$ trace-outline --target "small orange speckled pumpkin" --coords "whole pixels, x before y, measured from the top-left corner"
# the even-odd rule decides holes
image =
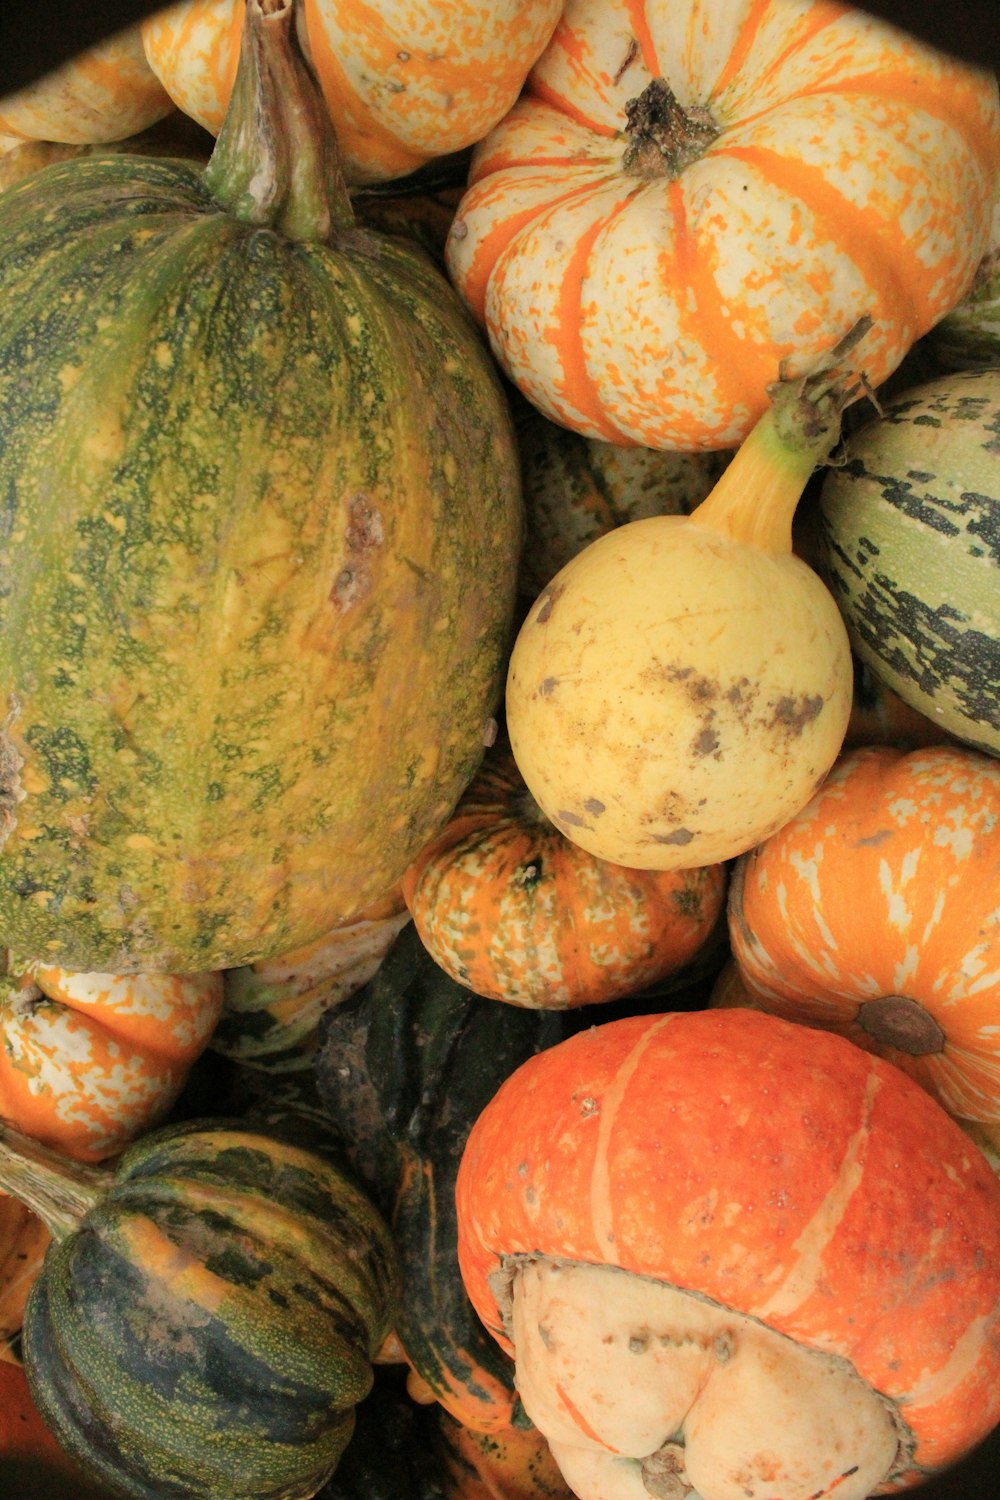
[[[570,1008],[620,999],[679,975],[709,944],[725,900],[726,872],[724,864],[671,871],[636,870],[596,858],[569,840],[541,811],[525,785],[506,742],[492,747],[449,822],[423,849],[404,876],[402,890],[419,936],[432,957],[452,978],[481,996],[539,1009]]]
[[[206,1046],[222,1009],[223,985],[221,973],[121,975],[85,973],[8,959],[7,971],[0,983],[0,1121],[80,1161],[96,1161],[114,1154],[164,1115],[179,1094],[192,1063]]]
[[[384,180],[409,174],[430,159],[469,147],[500,119],[515,100],[528,71],[550,37],[563,0],[374,0],[303,0],[298,7],[298,31],[336,126],[347,179],[356,182]],[[141,27],[148,62],[176,104],[214,134],[219,130],[233,84],[243,22],[244,0],[182,0],[152,15]]]
[[[888,747],[864,747],[844,754],[812,801],[780,830],[736,863],[729,898],[729,927],[734,958],[755,1002],[786,1018],[834,1030],[907,1071],[952,1114],[988,1123],[1000,1119],[1000,762],[965,747],[933,746],[907,752]]]
[[[557,28],[511,112],[475,147],[468,190],[455,216],[446,253],[453,280],[486,331],[504,372],[546,414],[589,436],[665,449],[720,449],[739,443],[766,407],[766,391],[786,359],[792,376],[810,367],[834,333],[871,311],[876,322],[864,356],[869,380],[880,385],[909,349],[967,290],[988,242],[1000,142],[1000,112],[994,75],[962,66],[865,12],[830,0],[601,0],[568,0]]]
[[[114,143],[142,131],[173,111],[172,102],[146,61],[139,26],[135,24],[99,42],[18,91],[0,98],[0,136],[9,136],[10,144],[25,139],[70,144]]]
[[[489,1330],[517,1360],[522,1394],[517,1326],[517,1279],[544,1265],[601,1273],[606,1303],[589,1311],[607,1322],[621,1309],[621,1326],[591,1354],[597,1392],[585,1413],[566,1396],[560,1416],[608,1479],[602,1497],[642,1493],[607,1477],[620,1470],[648,1468],[657,1452],[610,1452],[598,1430],[619,1394],[612,1371],[646,1367],[662,1380],[668,1346],[683,1387],[691,1360],[704,1368],[679,1427],[706,1467],[735,1447],[779,1470],[786,1430],[768,1420],[777,1389],[754,1405],[754,1389],[732,1383],[742,1359],[741,1340],[765,1329],[780,1336],[775,1349],[814,1355],[813,1368],[852,1370],[897,1427],[886,1464],[866,1494],[916,1485],[969,1450],[1000,1420],[1000,1184],[982,1154],[943,1109],[899,1069],[835,1036],[752,1010],[735,1009],[627,1017],[588,1029],[532,1057],[512,1073],[477,1119],[466,1144],[456,1185],[459,1263],[469,1296]],[[720,1344],[671,1344],[671,1327],[629,1322],[631,1308],[645,1306],[651,1283],[657,1293],[686,1293],[687,1322],[722,1312],[733,1325]],[[833,1481],[817,1492],[857,1495],[842,1451],[832,1453]],[[556,1304],[542,1341],[554,1351],[572,1334]],[[677,1425],[667,1421],[662,1447],[676,1450]],[[698,1494],[735,1496],[741,1490],[698,1485]],[[821,1380],[817,1443],[826,1442]],[[703,1414],[702,1396],[719,1389]]]

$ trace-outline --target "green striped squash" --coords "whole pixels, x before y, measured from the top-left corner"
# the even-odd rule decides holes
[[[443,275],[419,248],[355,224],[326,120],[288,28],[291,0],[250,0],[240,87],[208,168],[177,159],[98,154],[52,165],[0,194],[0,935],[16,950],[84,971],[207,970],[249,964],[305,945],[382,895],[446,818],[478,765],[499,694],[513,611],[523,519],[512,422],[499,380],[481,339]]]
[[[131,1146],[108,1179],[76,1166],[72,1177],[46,1153],[25,1161],[6,1140],[0,1144],[0,1182],[38,1206],[44,1202],[55,1237],[27,1301],[22,1342],[23,1359],[34,1401],[61,1445],[112,1494],[142,1500],[308,1500],[333,1472],[354,1428],[354,1407],[372,1388],[372,1360],[393,1322],[397,1281],[394,1248],[388,1228],[369,1199],[322,1149],[309,1149],[271,1129],[202,1120],[160,1129]],[[73,1209],[52,1214],[52,1191]]]
[[[820,564],[844,616],[856,655],[904,702],[946,732],[981,750],[1000,755],[1000,372],[999,368],[944,375],[893,397],[880,415],[852,432],[845,441],[843,463],[828,470],[820,487]]]

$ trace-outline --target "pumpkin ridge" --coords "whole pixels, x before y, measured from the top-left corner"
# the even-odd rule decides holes
[[[862,273],[865,286],[866,310],[871,312],[877,326],[883,317],[874,307],[904,309],[907,325],[916,331],[926,332],[921,311],[931,287],[940,279],[940,268],[920,272],[915,267],[905,284],[882,247],[893,242],[894,225],[883,221],[881,238],[871,234],[871,225],[883,217],[870,202],[858,208],[832,184],[824,169],[756,144],[740,145],[734,142],[724,146],[724,154],[749,166],[770,184],[787,192],[806,205],[840,252],[849,257]],[[877,385],[888,371],[877,370],[875,359],[871,361],[870,379]]]

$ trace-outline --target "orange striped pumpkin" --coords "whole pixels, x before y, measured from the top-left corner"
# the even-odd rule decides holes
[[[0,1121],[77,1160],[91,1163],[112,1155],[163,1116],[179,1094],[191,1065],[206,1046],[223,1007],[222,973],[119,975],[84,973],[38,964],[10,962],[0,990]]]
[[[92,144],[116,142],[141,132],[171,112],[173,104],[147,62],[138,25],[133,25],[98,43],[22,89],[0,98],[0,144],[9,148],[26,139],[68,144]]]
[[[458,1256],[466,1290],[487,1327],[518,1362],[521,1393],[521,1353],[505,1312],[517,1314],[517,1278],[548,1265],[607,1272],[589,1314],[608,1325],[607,1341],[581,1350],[598,1382],[587,1412],[566,1392],[560,1415],[608,1482],[601,1496],[640,1494],[638,1486],[614,1488],[610,1476],[649,1463],[653,1451],[628,1452],[602,1436],[620,1394],[617,1375],[644,1355],[667,1376],[672,1346],[683,1396],[686,1368],[697,1377],[680,1422],[661,1431],[665,1451],[681,1426],[694,1458],[694,1429],[704,1464],[742,1447],[754,1479],[762,1456],[781,1468],[786,1434],[779,1418],[769,1425],[769,1402],[778,1402],[780,1378],[767,1398],[740,1386],[741,1338],[763,1328],[815,1358],[813,1370],[852,1370],[897,1431],[874,1493],[914,1485],[969,1450],[1000,1421],[1000,1180],[957,1123],[899,1069],[835,1036],[752,1010],[734,1009],[628,1017],[589,1029],[532,1057],[509,1076],[473,1125],[457,1180]],[[661,1327],[629,1316],[645,1306],[651,1282],[685,1294],[692,1327],[711,1309],[731,1331],[720,1344],[684,1340],[684,1318]],[[819,1380],[814,1456],[847,1471],[812,1492],[858,1498],[848,1452],[823,1454],[831,1417]],[[570,1321],[554,1315],[545,1325],[546,1343],[556,1352],[571,1335]],[[803,1485],[774,1487],[757,1492],[811,1494]],[[710,1390],[712,1419],[700,1420],[702,1395]],[[637,1403],[655,1400],[636,1380]]]
[[[563,0],[369,0],[303,0],[297,8],[300,42],[315,71],[336,128],[349,182],[385,180],[408,174],[430,159],[464,149],[482,137],[511,107],[529,70],[553,31]],[[244,0],[181,0],[150,17],[141,27],[147,61],[175,103],[214,134],[218,133],[232,87],[242,31]]]
[[[617,1000],[676,978],[708,946],[725,903],[726,869],[722,863],[673,871],[636,870],[598,859],[571,841],[542,813],[525,785],[506,743],[498,743],[488,753],[448,824],[422,850],[403,877],[402,891],[422,944],[451,978],[483,997],[537,1009],[564,1009]]]
[[[756,1004],[789,1019],[836,1031],[906,1071],[954,1115],[981,1122],[1000,1122],[1000,762],[963,746],[934,746],[908,751],[871,745],[844,754],[812,801],[776,833],[736,863],[729,898],[730,939],[739,974]]]
[[[518,103],[475,149],[469,185],[452,226],[446,253],[452,279],[487,332],[500,364],[518,387],[549,416],[590,437],[677,450],[722,449],[739,443],[761,414],[781,363],[791,376],[807,370],[838,333],[871,312],[876,323],[864,349],[867,375],[876,386],[968,288],[988,240],[1000,145],[1000,107],[995,76],[963,66],[865,12],[830,0],[600,0],[570,0]]]

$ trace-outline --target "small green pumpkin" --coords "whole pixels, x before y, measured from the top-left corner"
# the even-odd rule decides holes
[[[0,1140],[0,1183],[42,1213],[55,1236],[28,1300],[21,1343],[33,1401],[62,1446],[112,1495],[142,1500],[308,1500],[333,1472],[354,1427],[353,1408],[372,1387],[372,1360],[395,1317],[396,1268],[391,1234],[369,1199],[321,1146],[308,1149],[295,1141],[301,1127],[256,1129],[239,1122],[201,1120],[160,1129],[132,1145],[112,1171],[66,1164],[25,1138]]]

